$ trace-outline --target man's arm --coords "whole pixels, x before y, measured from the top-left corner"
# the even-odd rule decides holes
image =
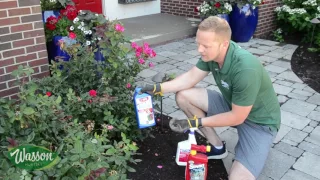
[[[161,84],[163,93],[175,92],[190,88],[194,86],[207,76],[209,73],[209,72],[201,70],[195,66],[187,72],[181,75],[170,81],[165,82]]]
[[[248,116],[252,108],[252,104],[251,106],[240,106],[233,104],[232,105],[232,110],[228,112],[215,115],[208,117],[201,118],[202,122],[202,126],[207,127],[216,127],[231,126],[235,126],[243,123]]]

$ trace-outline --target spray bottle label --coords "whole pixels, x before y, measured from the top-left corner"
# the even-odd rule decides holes
[[[180,149],[179,156],[179,162],[187,162],[190,151],[190,149]]]
[[[146,96],[144,97],[137,97],[136,100],[136,105],[138,116],[139,121],[140,125],[150,125],[155,123],[154,118],[153,106],[152,101],[150,96]]]
[[[193,161],[189,161],[190,164],[189,165],[190,180],[205,180],[205,168],[204,164],[194,164]]]

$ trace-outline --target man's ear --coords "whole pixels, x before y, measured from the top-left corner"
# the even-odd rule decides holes
[[[228,49],[230,42],[229,40],[226,40],[222,43],[224,48]]]

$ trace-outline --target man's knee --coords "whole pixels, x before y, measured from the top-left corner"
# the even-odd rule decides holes
[[[253,174],[243,165],[239,162],[238,161],[234,161],[232,167],[230,171],[229,180],[255,180],[255,178]]]
[[[177,105],[180,106],[183,104],[186,104],[184,103],[188,102],[188,97],[189,95],[188,90],[183,90],[178,92],[177,92],[175,97],[176,99]]]

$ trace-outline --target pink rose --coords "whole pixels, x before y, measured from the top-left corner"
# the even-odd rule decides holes
[[[127,83],[126,88],[130,88],[131,86],[131,84],[129,83]]]
[[[132,42],[131,45],[132,48],[137,49],[139,46],[136,44],[138,43]]]
[[[145,62],[145,60],[141,58],[137,61],[141,64],[144,64]]]
[[[150,68],[154,67],[154,64],[151,62],[149,62],[149,66]]]
[[[124,27],[122,25],[118,24],[115,25],[115,30],[119,32],[124,32]]]
[[[95,97],[97,94],[96,90],[91,90],[90,89],[89,94],[91,97]]]
[[[74,39],[76,38],[76,34],[73,32],[69,32],[69,38]]]
[[[113,130],[111,129],[115,128],[111,125],[107,125],[107,129],[109,130]]]

